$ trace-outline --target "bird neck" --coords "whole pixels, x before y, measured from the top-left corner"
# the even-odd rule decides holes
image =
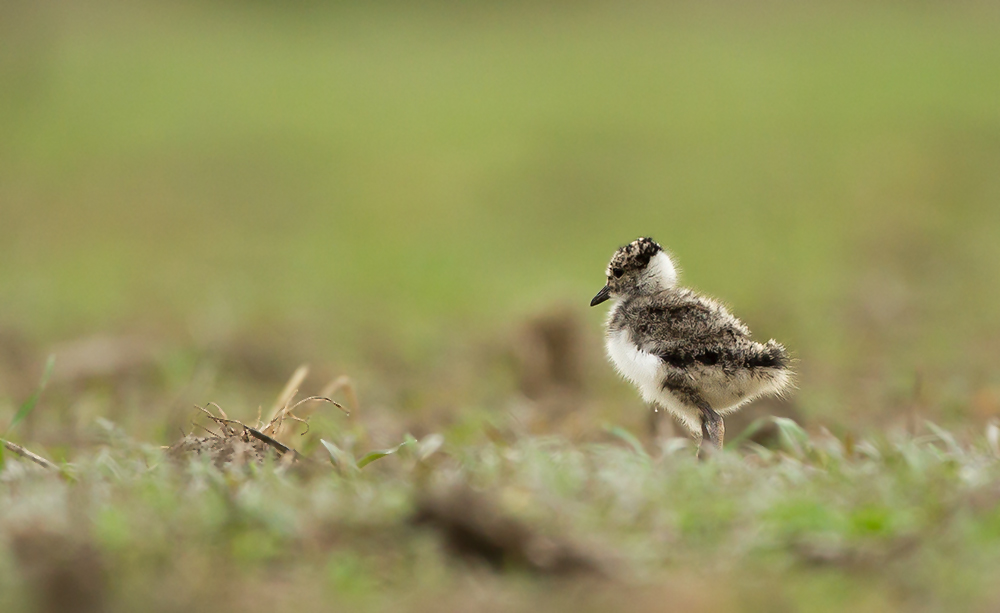
[[[653,294],[674,288],[678,279],[677,269],[670,257],[665,251],[660,251],[654,255],[640,277],[637,289],[643,294]]]

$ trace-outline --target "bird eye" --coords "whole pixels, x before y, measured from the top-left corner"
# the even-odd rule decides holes
[[[624,273],[623,269],[619,268],[614,268],[612,272],[615,278],[620,278]]]

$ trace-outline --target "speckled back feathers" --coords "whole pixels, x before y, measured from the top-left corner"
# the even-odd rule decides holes
[[[725,371],[764,368],[786,368],[788,359],[785,349],[773,340],[763,344],[753,341],[748,328],[722,305],[685,288],[674,288],[654,295],[625,298],[614,310],[609,321],[609,331],[628,330],[632,342],[642,350],[657,356],[674,368],[688,368],[698,363],[705,366],[715,366]]]

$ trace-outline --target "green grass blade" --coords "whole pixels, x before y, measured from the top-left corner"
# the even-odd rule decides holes
[[[334,465],[341,474],[350,471],[354,471],[359,468],[353,456],[333,443],[324,439],[319,440],[328,452]]]
[[[764,416],[756,419],[749,425],[738,435],[731,438],[727,438],[724,443],[728,446],[737,447],[745,441],[749,440],[763,428],[769,424],[773,423],[773,418],[770,416]]]
[[[42,377],[38,386],[32,394],[21,406],[15,414],[7,429],[8,433],[29,415],[36,405],[51,376],[54,367],[55,359],[55,355],[50,355],[47,360]]]
[[[933,434],[936,437],[946,445],[948,452],[954,457],[959,457],[964,453],[961,446],[952,434],[929,420],[925,420],[925,425]]]
[[[396,449],[389,449],[385,450],[378,450],[367,453],[356,462],[359,469],[363,468],[369,464],[377,460],[392,454],[395,453]]]
[[[385,457],[396,453],[407,446],[416,444],[416,440],[408,435],[407,440],[393,448],[382,450],[377,450],[367,453],[357,461],[357,468],[361,469],[375,461]]]
[[[649,458],[649,456],[642,444],[634,435],[627,430],[619,426],[614,426],[612,427],[606,427],[605,430],[610,434],[624,441],[636,454],[644,458]]]
[[[811,442],[808,433],[798,424],[792,419],[780,417],[772,417],[773,422],[778,428],[781,440],[786,450],[799,458],[804,458],[807,452],[811,447]]]

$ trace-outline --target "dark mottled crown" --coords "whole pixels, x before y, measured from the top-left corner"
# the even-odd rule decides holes
[[[608,267],[609,277],[617,268],[626,272],[636,270],[640,270],[646,267],[653,256],[662,251],[662,247],[651,238],[642,237],[637,239],[629,244],[618,249],[614,255]]]

